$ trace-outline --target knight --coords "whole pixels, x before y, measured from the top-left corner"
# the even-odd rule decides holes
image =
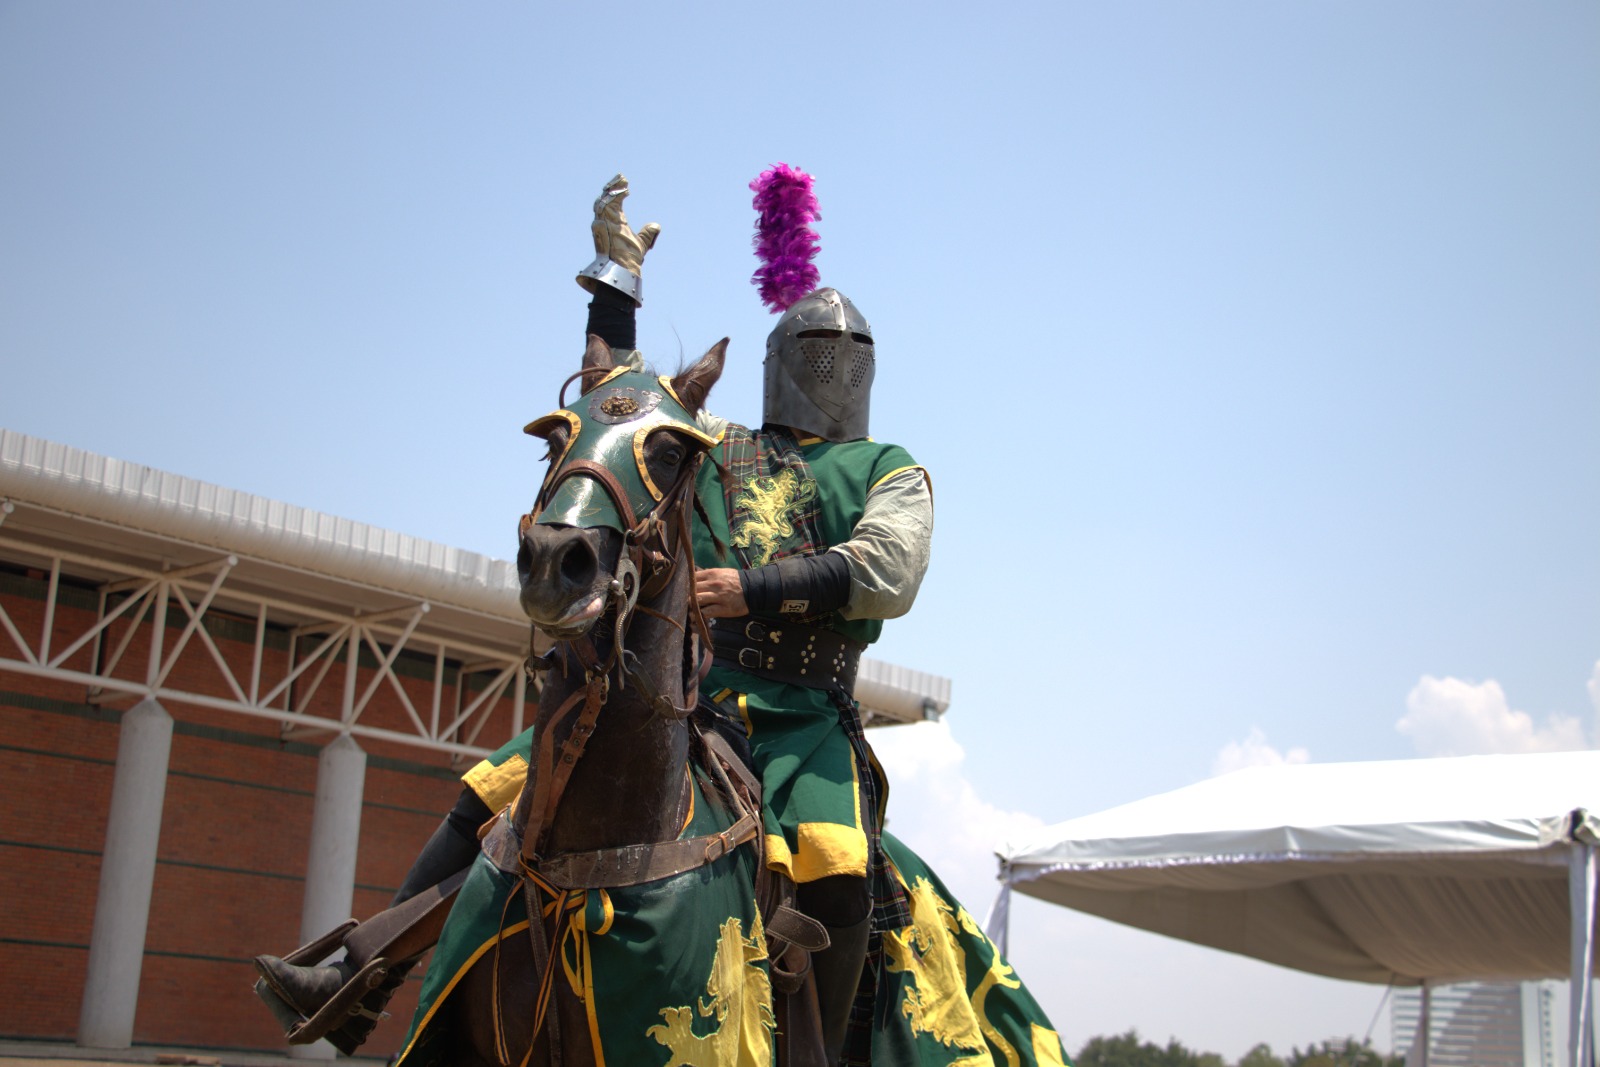
[[[817,286],[816,204],[810,176],[780,163],[755,180],[762,299],[780,318],[767,340],[762,426],[756,430],[701,411],[699,427],[718,441],[696,485],[702,512],[695,525],[696,599],[713,626],[714,661],[700,691],[718,712],[746,734],[762,785],[766,862],[797,885],[797,905],[827,929],[829,944],[812,958],[828,1062],[865,1062],[868,1036],[849,1027],[857,995],[871,996],[865,963],[873,930],[904,927],[909,913],[878,842],[887,787],[865,739],[853,694],[861,652],[880,635],[884,621],[909,611],[928,564],[934,514],[928,474],[904,449],[868,438],[870,395],[876,369],[875,341],[866,319],[842,292]],[[365,936],[347,933],[284,958],[258,957],[258,992],[297,1042],[325,1036],[348,1055],[361,1045],[448,905],[449,885],[477,854],[477,828],[519,795],[532,738],[524,734],[468,771],[460,799],[420,854],[394,901],[409,918]],[[602,189],[591,228],[597,257],[576,279],[591,295],[586,332],[607,342],[620,361],[638,362],[635,316],[642,303],[642,264],[661,230],[654,223],[634,232],[622,210],[629,184],[620,174]],[[311,966],[342,940],[351,951],[331,965]]]
[[[719,439],[702,471],[698,489],[707,521],[696,528],[697,600],[713,624],[715,663],[701,690],[747,729],[756,769],[763,782],[767,863],[795,881],[800,909],[826,926],[831,943],[812,960],[829,1062],[865,1061],[867,1034],[849,1032],[851,1010],[862,984],[876,897],[879,930],[903,926],[905,915],[879,843],[886,784],[867,744],[853,694],[861,652],[881,634],[884,622],[910,610],[929,562],[933,514],[930,478],[905,449],[867,437],[877,349],[868,321],[843,292],[817,287],[814,195],[810,175],[779,163],[752,182],[760,219],[756,241],[762,264],[755,277],[766,305],[781,316],[766,341],[762,427],[754,429],[702,414],[701,428]]]

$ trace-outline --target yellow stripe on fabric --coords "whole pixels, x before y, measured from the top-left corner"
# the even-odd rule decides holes
[[[783,835],[765,834],[767,867],[783,873],[798,884],[834,875],[866,876],[867,843],[865,833],[858,829],[838,824],[817,822],[799,824],[800,845],[798,856],[792,853]]]
[[[833,823],[814,822],[799,824],[799,846],[791,864],[791,877],[797,882],[809,882],[825,877],[844,874],[865,877],[867,872],[867,837],[861,829]]]
[[[1067,1067],[1058,1033],[1036,1023],[1030,1023],[1032,1034],[1032,1044],[1035,1063],[1040,1067]]]
[[[427,1013],[417,1026],[412,1040],[402,1052],[395,1062],[403,1061],[423,1035],[433,1016],[448,997],[458,983],[478,960],[499,942],[514,934],[527,930],[531,924],[527,919],[500,930],[498,935],[486,941],[475,950],[461,966],[434,1000]]]
[[[785,839],[782,835],[766,834],[765,839],[766,860],[768,868],[780,871],[793,881],[794,877],[792,856]]]
[[[516,799],[522,790],[528,771],[527,761],[519,754],[514,754],[497,767],[486,760],[481,761],[462,776],[461,781],[475,792],[491,811],[500,812]]]

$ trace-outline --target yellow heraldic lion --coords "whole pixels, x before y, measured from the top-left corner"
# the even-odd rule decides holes
[[[673,1053],[665,1067],[769,1067],[772,1063],[772,1035],[775,1025],[769,975],[758,963],[766,958],[763,929],[758,915],[752,919],[752,937],[743,938],[741,919],[732,916],[723,923],[706,988],[708,999],[701,1000],[697,1009],[702,1018],[716,1017],[717,1029],[705,1037],[692,1033],[693,1011],[689,1006],[663,1008],[660,1012],[666,1023],[648,1028],[646,1033]]]
[[[772,476],[755,477],[746,482],[734,503],[736,508],[748,512],[748,517],[730,539],[733,546],[756,550],[748,565],[753,568],[763,566],[770,562],[781,541],[794,533],[794,527],[788,513],[795,507],[809,504],[818,492],[816,482],[811,479],[802,480],[791,470],[785,469]]]
[[[996,953],[990,968],[969,999],[966,989],[966,958],[954,935],[963,930],[970,935],[979,934],[979,928],[964,908],[954,907],[943,899],[926,878],[917,877],[909,892],[913,921],[909,927],[885,934],[886,965],[889,972],[905,972],[913,979],[904,996],[900,1012],[908,1018],[913,1033],[927,1033],[947,1047],[968,1054],[952,1062],[952,1067],[987,1067],[994,1062],[984,1037],[1000,1050],[1011,1066],[1020,1063],[1016,1052],[983,1015],[984,1000],[993,987],[1021,988],[1010,967]]]

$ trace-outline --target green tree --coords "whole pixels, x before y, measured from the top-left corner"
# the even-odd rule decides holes
[[[1259,1043],[1242,1056],[1238,1063],[1237,1067],[1286,1067],[1284,1060],[1274,1054],[1269,1044],[1265,1043]]]
[[[1141,1042],[1135,1029],[1124,1034],[1110,1037],[1098,1036],[1088,1040],[1073,1060],[1075,1067],[1228,1067],[1223,1058],[1215,1053],[1201,1053],[1189,1049],[1175,1039],[1170,1039],[1165,1048],[1150,1042]]]
[[[1287,1058],[1285,1067],[1404,1067],[1404,1056],[1383,1056],[1372,1047],[1369,1040],[1358,1041],[1352,1037],[1346,1037],[1342,1041],[1326,1040],[1309,1046],[1303,1051],[1295,1046]]]

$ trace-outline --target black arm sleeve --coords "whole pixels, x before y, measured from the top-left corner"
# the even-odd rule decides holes
[[[588,306],[588,317],[585,336],[592,334],[598,336],[614,349],[636,349],[636,306],[631,299],[609,285],[599,284],[595,289],[594,298]]]
[[[759,568],[739,571],[742,591],[750,613],[758,615],[816,615],[843,607],[849,600],[850,580],[847,560],[842,553],[823,552],[815,555],[790,557]]]

